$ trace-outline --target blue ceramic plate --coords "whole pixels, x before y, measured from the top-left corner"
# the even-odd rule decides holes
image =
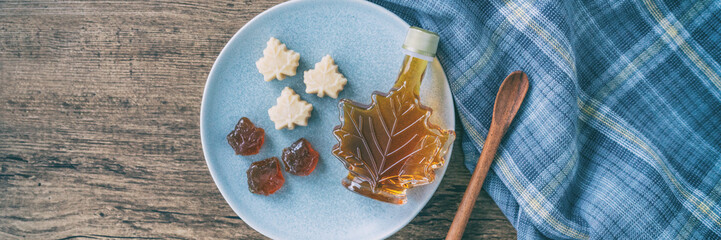
[[[213,179],[227,202],[243,221],[264,235],[276,239],[371,239],[387,237],[406,225],[424,206],[434,193],[444,174],[445,168],[437,170],[437,178],[432,184],[410,189],[406,205],[395,205],[372,200],[347,190],[340,183],[347,174],[346,168],[331,153],[331,147],[337,143],[332,134],[333,127],[339,124],[338,99],[307,94],[302,79],[303,72],[310,69],[326,54],[331,55],[349,82],[338,98],[346,98],[368,104],[373,90],[388,91],[395,81],[403,59],[401,46],[409,25],[394,14],[372,3],[356,1],[291,1],[276,6],[260,14],[240,29],[227,44],[218,57],[207,80],[201,110],[201,135],[204,154]],[[310,176],[301,177],[285,173],[285,185],[273,195],[265,196],[250,193],[247,184],[246,171],[252,162],[275,156],[280,157],[282,149],[302,137],[308,139],[320,154],[320,160],[314,172]],[[434,110],[431,121],[447,129],[454,129],[454,108],[446,78],[439,63],[434,60],[422,85],[421,99]],[[301,55],[297,74],[282,81],[265,82],[255,66],[270,37],[275,37]],[[266,111],[275,103],[281,91],[286,85],[314,106],[307,127],[298,126],[293,130],[276,130]],[[247,117],[266,131],[265,142],[259,154],[251,156],[236,156],[226,140],[226,136],[241,117]]]

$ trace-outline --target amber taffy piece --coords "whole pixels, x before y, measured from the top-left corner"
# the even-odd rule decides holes
[[[285,180],[282,174],[281,167],[278,158],[272,157],[264,160],[253,162],[247,171],[247,179],[250,192],[257,194],[268,195],[272,194],[281,188],[284,184]]]
[[[352,191],[374,199],[396,204],[405,204],[407,189],[432,182],[435,176],[435,170],[444,164],[444,157],[455,137],[454,131],[442,129],[428,121],[432,110],[421,104],[419,94],[420,86],[428,61],[408,55],[404,59],[402,69],[394,86],[388,93],[374,92],[371,97],[372,103],[365,105],[344,98],[339,104],[341,125],[337,126],[333,132],[338,141],[332,151],[350,172],[342,182],[343,186]]]
[[[282,157],[282,161],[286,171],[294,175],[301,176],[306,176],[313,172],[318,162],[319,157],[319,153],[313,149],[311,143],[304,138],[301,138],[283,150]]]
[[[264,142],[264,129],[257,127],[246,117],[242,117],[238,122],[233,130],[228,134],[226,138],[229,144],[234,150],[237,155],[242,155],[244,156],[257,154],[262,146]]]

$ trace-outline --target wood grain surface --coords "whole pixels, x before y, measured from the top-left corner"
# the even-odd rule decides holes
[[[203,157],[199,134],[199,111],[204,84],[216,56],[234,33],[255,15],[279,3],[279,1],[16,1],[0,1],[0,239],[101,238],[184,239],[210,238],[261,239],[265,237],[242,222],[228,206],[213,183]],[[431,201],[412,222],[391,238],[396,239],[444,238],[470,177],[462,162],[460,146],[456,145],[447,174]],[[481,193],[464,238],[516,238],[515,230],[486,193]]]

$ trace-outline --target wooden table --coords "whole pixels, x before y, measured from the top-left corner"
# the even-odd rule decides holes
[[[236,31],[254,16],[280,2],[278,1],[200,1],[102,1],[92,2],[72,1],[0,2],[0,239],[26,238],[33,239],[66,238],[264,238],[235,215],[214,185],[203,158],[199,134],[199,113],[203,87],[213,62],[224,45]],[[445,235],[470,176],[462,163],[462,153],[455,150],[446,176],[430,202],[411,223],[392,237],[399,239],[440,238]],[[477,203],[466,232],[466,238],[515,238],[516,231],[484,191]]]

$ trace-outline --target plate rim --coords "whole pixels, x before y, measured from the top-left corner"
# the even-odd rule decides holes
[[[234,34],[225,44],[215,60],[207,77],[204,87],[199,117],[201,144],[206,165],[215,185],[218,189],[223,197],[226,203],[240,219],[254,230],[271,239],[280,239],[280,237],[271,232],[259,230],[259,226],[251,221],[247,221],[241,213],[228,200],[226,194],[227,190],[218,183],[217,174],[212,166],[216,166],[209,159],[206,143],[208,141],[205,136],[207,129],[204,129],[204,121],[209,107],[206,107],[209,86],[217,71],[218,59],[228,54],[228,45],[236,39],[247,27],[257,21],[261,17],[281,8],[289,7],[296,4],[303,4],[307,2],[317,2],[314,0],[293,0],[278,4],[265,10],[257,15],[247,22],[238,30]],[[406,27],[411,27],[408,23],[392,12],[385,8],[372,2],[360,0],[350,0],[346,2],[358,3],[372,8],[390,17]],[[381,239],[388,238],[409,224],[427,204],[432,196],[423,201],[422,206],[413,216],[398,227],[378,236]],[[440,174],[440,179],[435,179],[440,182],[433,189],[432,194],[435,194],[443,178],[452,156],[453,143],[448,150],[446,163],[442,168]],[[450,89],[444,69],[436,57],[431,64],[439,63],[441,73],[445,80],[444,84],[449,91]],[[450,111],[454,120],[449,122],[450,127],[455,131],[455,110]],[[451,91],[448,96],[451,107],[455,109],[455,104]]]

